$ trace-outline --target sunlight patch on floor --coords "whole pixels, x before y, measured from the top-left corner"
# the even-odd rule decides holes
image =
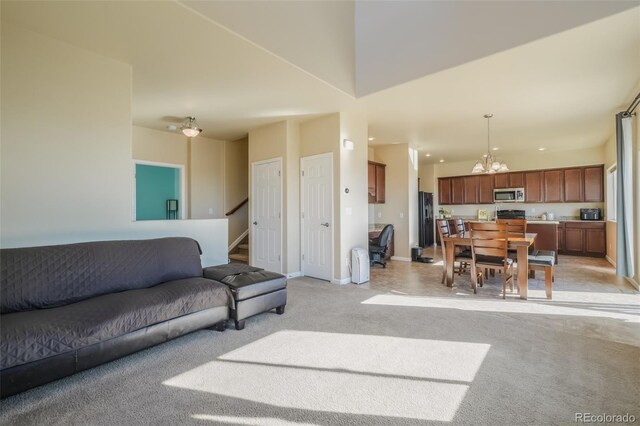
[[[301,423],[277,418],[255,417],[237,417],[216,415],[198,414],[190,416],[194,419],[199,420],[204,420],[214,422],[217,424],[236,425],[263,426],[318,426],[317,424],[309,423]]]
[[[163,383],[168,386],[212,393],[282,407],[314,411],[438,421],[451,421],[456,413],[490,348],[488,344],[401,338],[397,337],[285,330],[278,332],[226,354],[211,362],[174,377]]]
[[[585,293],[575,292],[554,292],[554,300],[544,299],[544,290],[529,290],[529,300],[494,300],[466,298],[465,299],[446,297],[404,296],[390,294],[374,296],[362,302],[363,304],[454,309],[472,311],[537,314],[610,318],[622,320],[627,322],[640,323],[640,311],[637,298],[633,295],[620,295],[604,294],[599,297],[595,294],[591,294],[585,299]]]

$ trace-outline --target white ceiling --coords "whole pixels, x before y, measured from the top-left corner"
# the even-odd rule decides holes
[[[612,131],[612,113],[627,101],[640,76],[640,6],[599,20],[595,19],[639,3],[635,2],[451,2],[310,2],[67,2],[1,1],[3,20],[133,65],[133,124],[164,130],[170,117],[196,116],[207,137],[231,140],[244,136],[253,127],[291,117],[303,119],[313,115],[346,110],[361,110],[367,115],[374,144],[409,143],[433,154],[431,159],[459,160],[476,158],[486,146],[485,113],[492,112],[492,142],[504,152],[516,152],[543,144],[550,149],[569,149],[603,144]],[[369,94],[355,99],[354,93]]]

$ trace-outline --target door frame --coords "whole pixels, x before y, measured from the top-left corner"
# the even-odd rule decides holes
[[[334,199],[335,194],[334,187],[334,169],[333,152],[329,152],[320,154],[302,157],[300,159],[300,214],[305,205],[305,200],[304,181],[305,177],[303,174],[304,169],[303,165],[305,160],[314,159],[324,157],[328,157],[330,162],[331,171],[330,176],[330,188],[331,194],[330,199],[331,223],[333,224],[331,230],[331,242],[330,246],[331,250],[330,257],[331,272],[329,282],[333,282],[335,278],[335,222]],[[305,234],[304,230],[305,218],[303,218],[301,213],[300,222],[300,237],[301,241],[300,260],[301,272],[302,276],[306,276],[305,269],[305,262],[302,258],[305,245]]]
[[[256,198],[255,171],[256,166],[276,162],[280,165],[280,170],[280,251],[279,255],[280,261],[280,270],[275,272],[283,273],[283,260],[284,256],[283,251],[284,244],[283,215],[284,198],[283,187],[284,174],[282,164],[283,166],[283,157],[274,157],[274,158],[252,162],[251,165],[251,196],[249,199],[250,206],[249,229],[249,241],[250,245],[249,256],[249,264],[253,266],[253,258],[255,251],[255,241],[250,230],[255,217],[255,202]]]
[[[180,170],[180,198],[179,219],[184,221],[186,213],[186,191],[185,168],[184,164],[167,163],[143,160],[133,159],[132,176],[132,221],[136,222],[137,205],[136,204],[137,187],[136,178],[136,164],[178,169]]]

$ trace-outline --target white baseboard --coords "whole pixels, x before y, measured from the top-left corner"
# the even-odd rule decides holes
[[[295,272],[286,274],[286,277],[289,279],[303,276],[301,271],[299,271]]]
[[[635,281],[633,277],[625,277],[627,281],[628,281],[637,289],[635,290],[640,290],[640,285]]]
[[[229,252],[235,248],[248,234],[249,233],[249,229],[248,229],[242,233],[238,238],[229,245],[228,250]]]
[[[330,282],[333,284],[338,284],[343,285],[351,283],[351,279],[349,276],[348,278],[338,279],[334,279]]]
[[[607,255],[606,257],[605,255],[605,259],[615,268],[616,266],[616,262]]]
[[[392,255],[391,260],[403,261],[406,262],[410,262],[413,260],[410,258],[406,257],[393,256]]]

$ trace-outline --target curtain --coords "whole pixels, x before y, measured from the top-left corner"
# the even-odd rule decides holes
[[[634,277],[634,269],[633,239],[632,230],[633,222],[632,163],[632,118],[626,111],[616,114],[617,177],[617,203],[616,207],[617,217],[617,233],[616,272],[617,276]]]

